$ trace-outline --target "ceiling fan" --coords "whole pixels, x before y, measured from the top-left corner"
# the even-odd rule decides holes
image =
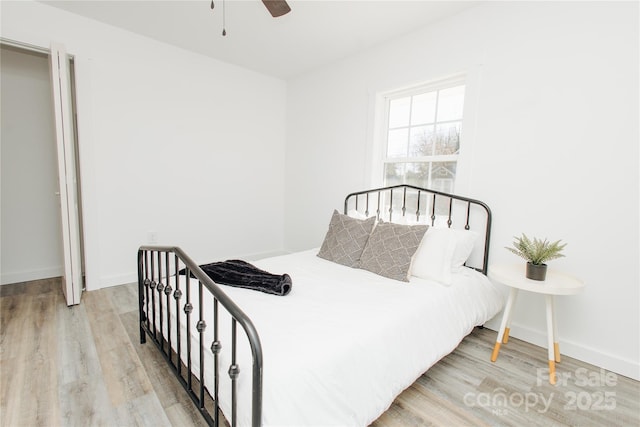
[[[261,0],[273,17],[278,17],[286,14],[291,11],[291,9],[285,0]]]
[[[286,14],[292,10],[285,0],[261,0],[267,9],[273,17],[278,17]],[[214,9],[214,0],[211,0],[211,9]],[[223,5],[224,7],[224,0]]]
[[[274,18],[284,15],[290,12],[291,10],[290,6],[287,4],[286,0],[261,0],[267,9]],[[222,35],[226,37],[225,20],[225,1],[223,0],[223,30]],[[211,0],[211,9],[213,10],[215,6],[214,4],[214,0]]]

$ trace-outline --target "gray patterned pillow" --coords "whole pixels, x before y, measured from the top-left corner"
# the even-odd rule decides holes
[[[390,223],[381,221],[372,232],[361,257],[360,268],[367,270],[382,276],[401,281],[408,282],[412,258],[416,251],[428,227],[427,225],[406,225]]]
[[[351,267],[356,267],[359,265],[360,257],[375,224],[375,216],[364,220],[354,218],[341,214],[336,210],[334,210],[324,241],[317,256],[344,265]]]

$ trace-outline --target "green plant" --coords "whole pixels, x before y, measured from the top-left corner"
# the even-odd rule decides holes
[[[536,238],[532,240],[530,239],[523,233],[521,237],[514,237],[513,247],[505,247],[506,249],[533,264],[538,265],[543,264],[547,261],[563,257],[562,251],[567,243],[561,244],[561,240],[553,242],[549,242],[546,238],[543,240]]]

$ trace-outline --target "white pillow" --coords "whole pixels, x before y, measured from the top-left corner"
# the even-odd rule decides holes
[[[411,275],[420,278],[434,280],[448,286],[452,283],[451,266],[456,246],[456,241],[452,236],[448,229],[430,227],[425,234],[423,239],[415,254],[411,268]]]
[[[451,229],[446,227],[429,227],[414,257],[412,266],[411,275],[421,278],[434,280],[448,286],[452,281],[452,272],[459,272],[473,250],[478,234],[468,230]]]
[[[456,241],[455,248],[452,259],[451,266],[453,272],[459,272],[469,257],[475,246],[478,235],[478,233],[469,230],[449,229]]]

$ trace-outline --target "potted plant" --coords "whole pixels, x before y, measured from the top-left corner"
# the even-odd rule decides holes
[[[545,262],[565,256],[561,253],[567,243],[561,244],[561,240],[550,242],[545,238],[544,240],[536,238],[531,240],[523,233],[521,237],[514,237],[513,247],[506,247],[506,249],[526,260],[527,260],[526,277],[533,280],[545,281],[547,266]]]

